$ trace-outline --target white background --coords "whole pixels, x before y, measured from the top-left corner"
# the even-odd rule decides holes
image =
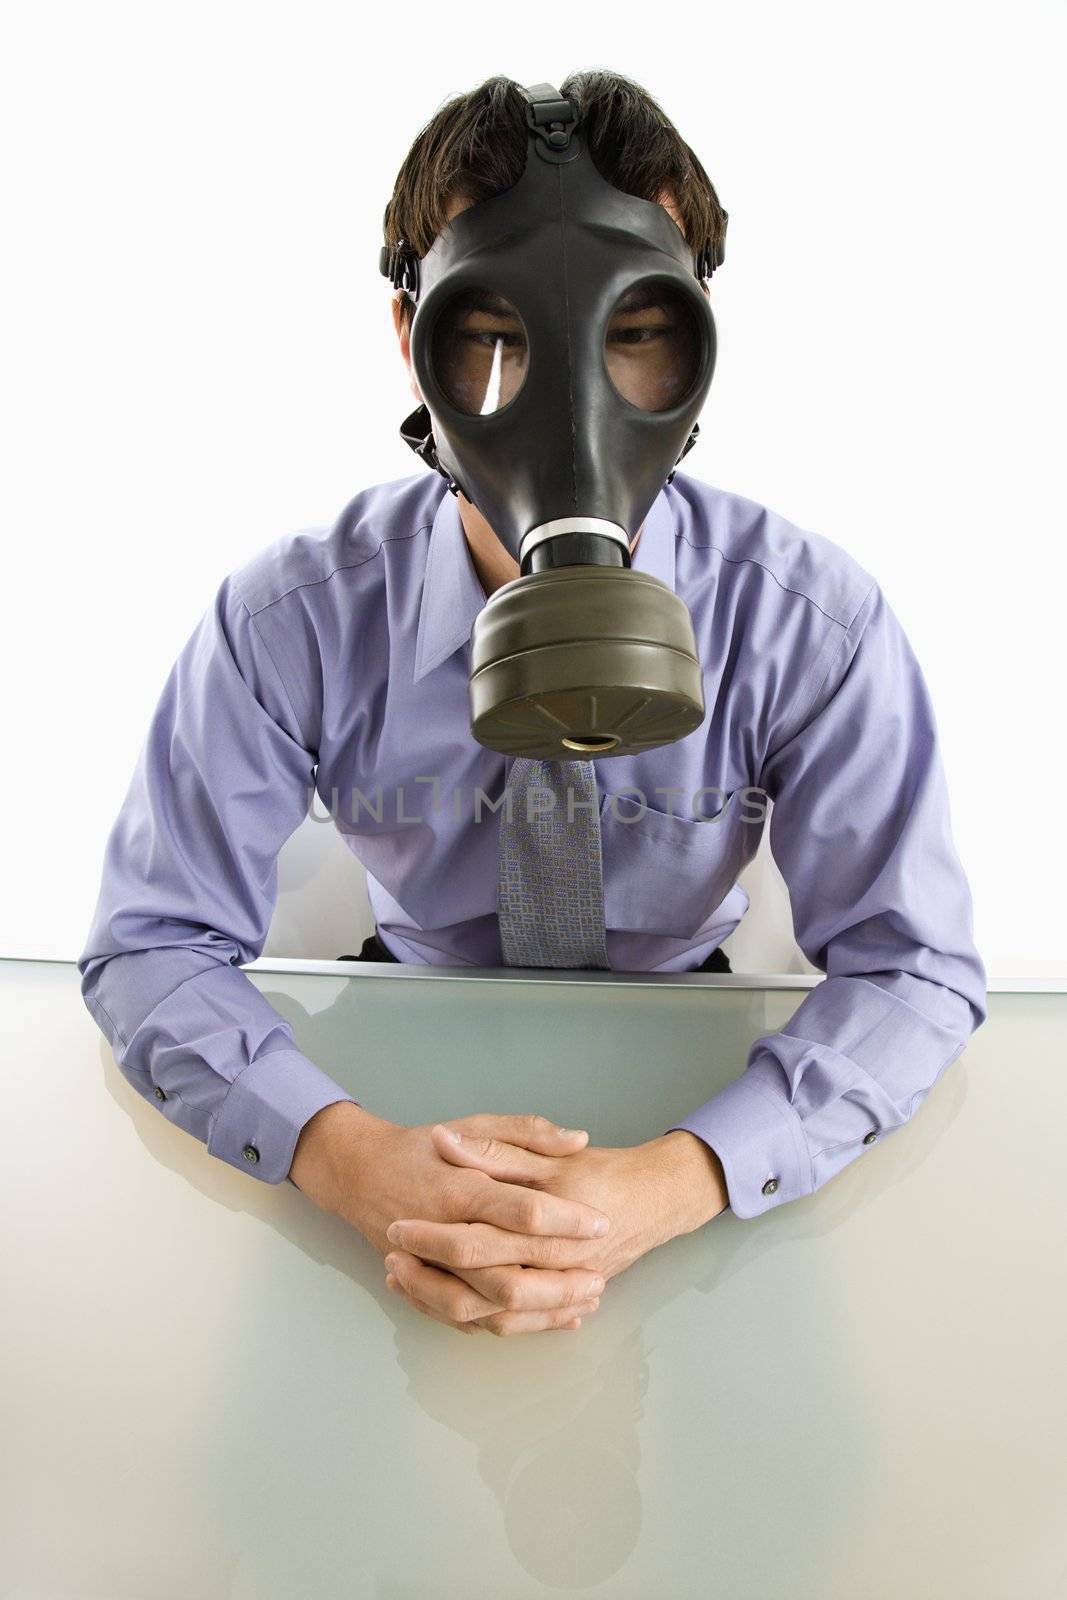
[[[284,532],[329,522],[360,487],[422,470],[395,430],[412,403],[377,265],[382,213],[409,142],[444,100],[499,71],[527,84],[601,66],[633,76],[658,99],[705,165],[730,216],[726,262],[710,284],[720,339],[717,372],[687,472],[758,501],[845,547],[877,577],[915,646],[937,708],[957,845],[974,892],[977,940],[992,980],[1067,978],[1064,853],[1060,829],[1064,663],[1063,379],[1063,94],[1065,11],[1061,3],[959,4],[531,8],[216,4],[9,7],[0,34],[3,251],[2,429],[3,953],[74,958],[82,948],[97,895],[103,848],[169,669],[224,575]],[[329,957],[355,948],[372,926],[359,867],[332,830],[306,821],[281,852],[279,903],[264,954]],[[728,949],[736,971],[812,971],[793,942],[786,895],[765,841],[743,879],[754,904]]]

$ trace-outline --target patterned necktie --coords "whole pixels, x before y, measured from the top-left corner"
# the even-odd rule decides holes
[[[606,950],[599,801],[593,761],[545,761],[517,756],[510,767],[504,806],[500,810],[500,859],[498,909],[503,958],[507,966],[609,968]]]

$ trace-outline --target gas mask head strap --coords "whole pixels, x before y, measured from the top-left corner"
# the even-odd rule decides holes
[[[562,96],[552,84],[545,83],[529,87],[518,86],[527,101],[526,119],[529,129],[540,138],[546,148],[552,152],[566,150],[570,142],[570,137],[578,122],[578,109],[573,101]]]

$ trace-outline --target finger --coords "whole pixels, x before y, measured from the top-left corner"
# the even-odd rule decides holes
[[[569,1271],[556,1271],[511,1265],[481,1269],[451,1268],[452,1274],[504,1309],[522,1312],[573,1308],[590,1299],[599,1299],[605,1286],[604,1278],[584,1269]]]
[[[499,1268],[510,1275],[533,1267],[542,1281],[559,1280],[561,1288],[571,1277],[601,1284],[595,1260],[563,1263],[560,1256],[575,1251],[573,1242],[552,1237],[526,1236],[481,1223],[447,1223],[416,1219],[393,1222],[386,1232],[390,1243],[400,1250],[461,1275],[495,1299],[492,1290],[493,1271]],[[598,1288],[589,1287],[588,1293],[600,1293]]]
[[[401,1286],[393,1275],[388,1275],[386,1281],[387,1287],[413,1307],[431,1318],[454,1328],[464,1334],[473,1334],[480,1331],[486,1331],[477,1320],[465,1323],[457,1323],[442,1315],[431,1307],[417,1299]]]
[[[595,1300],[555,1312],[532,1312],[528,1313],[498,1312],[479,1320],[466,1323],[455,1322],[442,1315],[431,1306],[397,1284],[391,1276],[387,1281],[397,1294],[416,1310],[465,1334],[481,1331],[488,1331],[498,1336],[539,1331],[575,1330],[581,1327],[581,1319],[584,1314],[590,1314],[598,1308],[599,1301]]]
[[[431,1266],[401,1252],[386,1263],[401,1288],[413,1294],[446,1318],[455,1322],[468,1322],[503,1309],[500,1304],[491,1300],[467,1283],[448,1272]]]
[[[603,1239],[611,1229],[610,1219],[596,1208],[539,1189],[494,1179],[471,1196],[471,1221],[484,1221],[519,1234],[536,1235],[556,1235],[564,1238]]]
[[[389,1257],[391,1269],[407,1287],[424,1298],[440,1304],[426,1287],[422,1274],[426,1268],[444,1272],[446,1277],[466,1284],[498,1308],[517,1311],[563,1309],[601,1295],[605,1286],[604,1276],[583,1268],[568,1270],[543,1270],[509,1263],[485,1268],[453,1267],[444,1269],[418,1255],[399,1251]],[[449,1315],[457,1314],[446,1306]]]
[[[477,1113],[465,1117],[453,1118],[446,1123],[434,1124],[435,1129],[451,1129],[476,1137],[492,1137],[502,1142],[549,1156],[557,1156],[573,1153],[583,1147],[589,1135],[585,1129],[562,1129],[545,1117],[535,1114],[507,1114]]]
[[[603,1277],[585,1272],[557,1273],[519,1267],[495,1268],[480,1272],[453,1273],[433,1266],[417,1257],[399,1251],[389,1257],[388,1265],[403,1287],[456,1320],[466,1320],[472,1294],[488,1302],[484,1308],[474,1307],[470,1315],[481,1317],[484,1311],[555,1311],[570,1309],[600,1295],[604,1287]]]
[[[434,1145],[440,1155],[453,1164],[483,1171],[498,1179],[535,1186],[547,1183],[554,1173],[559,1151],[550,1156],[514,1145],[488,1133],[460,1132],[452,1124],[434,1124],[431,1130]]]
[[[581,1317],[596,1311],[599,1301],[593,1300],[553,1312],[501,1312],[479,1320],[479,1325],[488,1331],[503,1336],[541,1331],[548,1331],[581,1327]]]

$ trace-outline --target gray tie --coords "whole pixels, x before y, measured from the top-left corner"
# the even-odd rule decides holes
[[[606,952],[599,801],[593,761],[548,761],[515,757],[506,780],[509,793],[500,812],[500,858],[498,910],[504,964],[537,967],[610,968]]]

